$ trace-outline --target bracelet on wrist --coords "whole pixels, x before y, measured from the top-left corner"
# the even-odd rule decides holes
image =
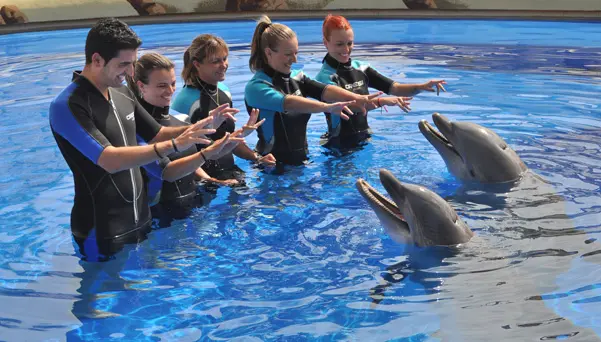
[[[159,158],[160,159],[161,159],[164,157],[159,153],[156,142],[154,145],[153,143],[153,147],[156,154]]]
[[[199,152],[201,156],[203,159],[203,163],[206,163],[208,160],[204,154],[202,150]]]
[[[175,139],[173,138],[171,138],[171,142],[175,152],[179,152],[179,151],[175,142]]]

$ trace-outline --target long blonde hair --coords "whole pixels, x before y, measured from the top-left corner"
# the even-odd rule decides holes
[[[185,83],[193,83],[197,75],[196,68],[195,70],[193,60],[203,63],[206,58],[214,55],[221,51],[229,52],[229,48],[223,39],[217,36],[210,34],[203,34],[196,37],[185,51],[183,59],[184,61],[184,65],[181,76]]]
[[[251,53],[249,61],[249,67],[252,72],[263,69],[267,62],[264,50],[268,47],[273,50],[276,50],[281,41],[291,39],[296,37],[295,32],[287,26],[279,23],[272,23],[270,19],[265,15],[259,19],[253,35],[251,46]]]

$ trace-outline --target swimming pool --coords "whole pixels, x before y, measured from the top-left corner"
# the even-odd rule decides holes
[[[358,21],[353,21],[357,45],[353,57],[370,61],[377,69],[401,81],[414,82],[446,78],[449,93],[419,95],[412,103],[413,112],[404,116],[397,107],[370,113],[374,136],[370,144],[355,153],[337,158],[329,155],[317,145],[326,120],[315,114],[309,124],[310,165],[288,169],[284,176],[265,174],[240,160],[238,164],[248,172],[246,188],[223,188],[206,196],[207,204],[187,219],[153,232],[148,240],[119,254],[115,261],[85,264],[75,256],[68,224],[73,192],[71,175],[50,134],[47,111],[50,101],[70,80],[72,70],[82,68],[86,29],[0,36],[0,148],[0,333],[0,340],[229,340],[248,341],[269,340],[444,341],[509,340],[515,341],[561,339],[586,341],[601,340],[601,255],[598,248],[601,228],[601,77],[601,24],[495,21]],[[570,220],[559,219],[532,203],[527,220],[516,219],[515,212],[466,199],[458,182],[449,175],[441,158],[418,131],[417,122],[438,111],[456,120],[471,120],[496,130],[521,156],[527,165],[549,182]],[[354,188],[355,179],[362,176],[378,188],[377,175],[380,167],[388,168],[403,181],[422,184],[447,197],[478,237],[457,253],[436,249],[409,252],[386,236],[376,217]],[[218,33],[232,46],[227,81],[236,107],[243,109],[243,88],[250,75],[247,65],[253,22],[156,25],[134,27],[144,41],[143,48],[158,51],[173,59],[179,73],[183,50],[197,33]],[[308,75],[316,75],[323,56],[319,21],[289,21],[301,44],[300,61]],[[247,139],[253,147],[256,136]]]

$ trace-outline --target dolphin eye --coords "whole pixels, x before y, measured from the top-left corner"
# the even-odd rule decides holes
[[[502,143],[500,146],[500,147],[502,150],[506,150],[508,147],[506,143]]]
[[[474,178],[476,177],[476,176],[473,170],[469,170],[470,175]]]

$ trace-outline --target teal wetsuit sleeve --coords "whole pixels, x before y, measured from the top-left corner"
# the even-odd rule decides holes
[[[247,85],[245,89],[245,100],[249,107],[272,111],[275,112],[284,112],[284,105],[285,95],[274,88],[273,85],[266,81],[258,79],[252,79]]]

